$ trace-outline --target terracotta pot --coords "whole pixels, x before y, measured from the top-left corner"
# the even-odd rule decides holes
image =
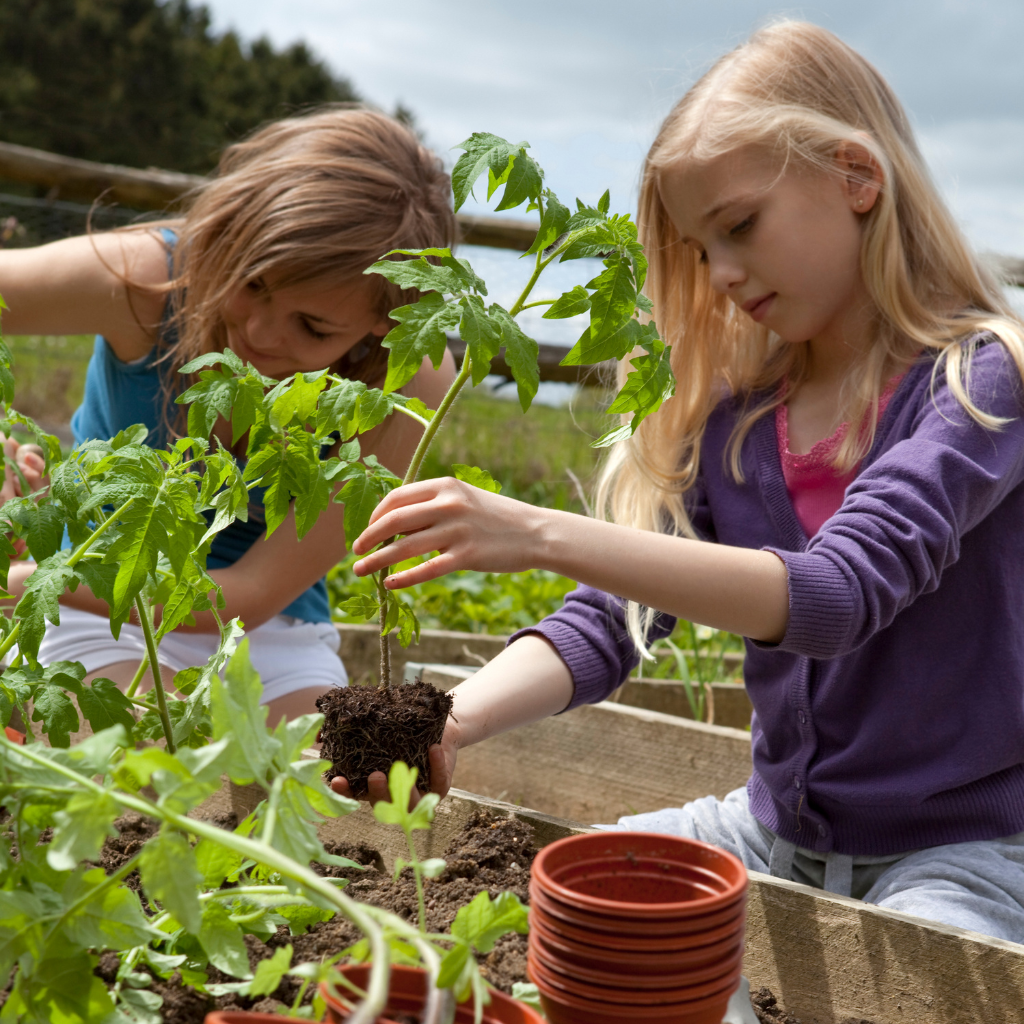
[[[531,899],[530,916],[531,926],[536,920],[557,934],[581,943],[606,949],[636,952],[679,952],[725,941],[742,941],[746,914],[742,913],[726,924],[710,930],[670,936],[654,935],[648,937],[617,932],[606,932],[595,928],[577,925],[550,914],[541,906],[540,901]]]
[[[275,1014],[270,1014],[245,1011],[215,1011],[206,1015],[204,1024],[309,1024],[309,1022],[297,1018],[285,1017]]]
[[[391,980],[385,1013],[418,1014],[424,1007],[427,990],[427,978],[423,969],[396,965],[391,967]],[[491,988],[491,1002],[483,1011],[483,1024],[544,1024],[543,1018],[531,1008]],[[322,985],[320,991],[327,1005],[327,1021],[331,1024],[344,1024],[349,1015],[349,1008],[332,996],[326,985]],[[356,986],[365,990],[371,968],[365,964],[340,966],[341,973]],[[455,1024],[472,1024],[474,1017],[473,1004],[469,1002],[457,1007]],[[376,1024],[394,1024],[385,1017],[379,1017]],[[274,1018],[275,1024],[280,1024],[281,1018]]]
[[[550,917],[582,929],[619,936],[625,935],[672,938],[680,938],[685,942],[687,936],[699,936],[715,930],[732,929],[741,926],[745,913],[745,899],[740,899],[714,912],[709,912],[698,917],[686,917],[678,919],[646,920],[641,917],[631,918],[611,916],[577,908],[553,897],[531,881],[531,905]]]
[[[619,1006],[626,1016],[633,1007],[656,1005],[679,1005],[698,1002],[724,992],[729,995],[736,989],[741,972],[738,958],[734,967],[709,980],[696,984],[686,984],[658,989],[626,989],[588,982],[553,969],[536,957],[535,950],[528,953],[527,970],[529,977],[539,985],[542,979],[546,987],[604,1004]]]
[[[571,977],[590,984],[621,988],[656,989],[690,985],[718,978],[736,968],[742,962],[743,950],[742,943],[737,943],[713,956],[705,956],[702,963],[667,964],[662,959],[656,967],[645,963],[636,969],[636,955],[607,953],[595,957],[582,952],[579,948],[567,949],[564,944],[539,933],[532,951],[542,964]]]
[[[746,872],[738,858],[711,845],[668,835],[630,832],[599,832],[568,837],[543,848],[532,863],[531,878],[544,893],[568,906],[605,917],[662,922],[679,921],[718,912],[744,898],[747,884]]]

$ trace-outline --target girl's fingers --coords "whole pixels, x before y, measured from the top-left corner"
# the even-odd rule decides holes
[[[410,569],[395,573],[385,578],[385,586],[390,590],[402,589],[435,579],[439,577],[466,567],[460,563],[458,559],[449,552],[439,555]]]
[[[361,577],[406,560],[446,548],[452,540],[447,531],[440,529],[427,529],[412,533],[366,556],[354,564],[353,569],[357,576]]]

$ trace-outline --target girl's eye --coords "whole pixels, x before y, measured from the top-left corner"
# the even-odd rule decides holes
[[[248,291],[255,294],[262,294],[266,289],[262,277],[251,279],[245,286]]]
[[[754,216],[749,216],[732,228],[729,232],[730,236],[737,236],[746,233],[753,226],[754,220]]]
[[[307,334],[308,334],[315,339],[321,340],[327,337],[328,333],[318,331],[311,325],[307,319],[303,317],[301,320],[302,325]]]

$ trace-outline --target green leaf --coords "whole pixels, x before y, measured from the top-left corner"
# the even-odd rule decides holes
[[[459,327],[461,338],[466,344],[470,360],[473,385],[478,385],[490,371],[491,363],[498,352],[501,344],[501,328],[489,318],[482,301],[477,295],[461,297],[459,303],[463,310]]]
[[[495,208],[496,212],[511,209],[529,200],[534,200],[541,194],[543,173],[538,163],[526,153],[527,143],[523,145],[514,156],[512,165],[507,172],[502,200]]]
[[[183,926],[191,933],[198,934],[202,924],[202,912],[197,890],[203,879],[196,866],[193,849],[182,835],[173,832],[161,831],[147,841],[143,848],[140,859],[140,873],[147,896],[158,901]]]
[[[107,874],[100,868],[94,868],[75,874],[62,891],[63,902],[69,906],[83,901],[65,920],[64,926],[68,939],[85,948],[126,949],[146,944],[153,939],[165,936],[149,924],[142,910],[137,893],[125,886],[111,887],[103,885]],[[97,890],[96,895],[89,895],[93,890]]]
[[[567,366],[596,364],[610,359],[619,360],[626,356],[645,340],[650,325],[643,326],[633,319],[628,319],[615,333],[601,341],[595,342],[589,327],[585,329],[580,338],[561,361],[560,365]]]
[[[391,318],[399,321],[399,325],[391,330],[383,340],[382,345],[390,350],[387,373],[384,389],[385,394],[395,391],[409,383],[419,370],[424,359],[429,359],[435,369],[439,368],[447,347],[446,332],[456,329],[460,319],[460,307],[458,303],[446,302],[437,292],[428,292],[417,302],[391,311]]]
[[[15,608],[14,617],[21,622],[19,637],[19,648],[35,660],[38,656],[39,645],[43,637],[47,620],[55,624],[59,623],[59,598],[76,578],[75,570],[65,564],[70,552],[61,550],[39,564],[24,584],[25,593]]]
[[[596,345],[615,334],[633,315],[636,306],[637,290],[631,265],[627,260],[619,258],[606,261],[606,269],[586,286],[595,290],[591,298],[591,320],[590,324],[591,344]]]
[[[610,191],[606,190],[599,200],[597,206],[598,211],[604,214],[607,214],[610,206]]]
[[[451,934],[475,947],[481,953],[490,952],[498,939],[511,932],[526,934],[528,930],[528,911],[513,892],[503,891],[493,903],[488,893],[484,891],[480,893],[468,904],[460,908],[451,926]]]
[[[625,383],[608,410],[609,414],[635,413],[628,429],[632,435],[645,417],[657,411],[661,404],[674,394],[675,382],[670,362],[671,348],[658,338],[653,324],[647,325],[654,333],[653,337],[646,340],[647,353],[630,361],[634,368],[628,375]]]
[[[608,447],[632,436],[633,430],[629,424],[624,424],[607,432],[591,443],[591,447],[598,448],[603,448]]]
[[[211,682],[211,715],[215,740],[231,736],[228,773],[237,784],[245,784],[264,779],[267,771],[281,744],[267,733],[266,722],[268,708],[260,705],[263,689],[259,676],[252,666],[248,653],[248,639],[241,642],[227,665],[223,682],[215,675]]]
[[[378,613],[378,602],[374,597],[368,594],[359,594],[340,602],[336,606],[337,610],[349,615],[369,620]]]
[[[437,988],[451,988],[455,985],[471,957],[471,950],[468,944],[459,941],[449,950],[442,957],[437,983]]]
[[[198,933],[199,940],[211,963],[220,970],[235,977],[248,978],[252,976],[246,946],[241,928],[230,919],[230,913],[220,900],[208,900],[203,908],[201,926]]]
[[[490,473],[480,468],[463,464],[452,464],[452,469],[456,478],[473,486],[492,493],[501,493],[502,485],[492,477]]]
[[[235,874],[242,865],[242,858],[240,854],[208,839],[201,839],[195,848],[196,864],[203,878],[203,886],[207,889],[218,889],[227,878]]]
[[[545,189],[542,194],[544,201],[544,208],[538,233],[531,246],[524,255],[531,255],[541,251],[553,244],[566,230],[570,217],[570,212],[550,189]]]
[[[403,289],[418,289],[424,292],[455,293],[462,289],[463,283],[459,275],[447,266],[430,263],[425,257],[403,261],[383,259],[370,266],[364,273],[377,273]],[[445,250],[450,259],[451,251]]]
[[[488,170],[497,178],[502,177],[508,166],[510,158],[528,143],[513,145],[501,138],[488,133],[474,133],[468,139],[454,147],[465,151],[456,164],[452,172],[452,186],[455,202],[454,210],[457,212],[469,197],[476,182],[480,175]]]
[[[318,404],[318,396],[327,383],[323,376],[316,377],[313,381],[308,381],[303,373],[296,373],[287,388],[271,405],[271,419],[280,428],[286,428],[294,422],[304,428],[306,423],[313,418]]]
[[[107,793],[84,792],[71,797],[63,809],[54,815],[55,826],[52,840],[47,849],[47,860],[51,867],[58,871],[72,871],[80,861],[96,859],[107,837],[118,835],[112,824],[120,811],[116,802]]]
[[[78,695],[79,706],[83,714],[89,722],[94,734],[117,724],[123,725],[130,736],[136,722],[131,712],[133,704],[118,688],[114,682],[106,678],[95,678],[90,686],[83,685]]]
[[[365,382],[343,379],[321,393],[318,400],[315,437],[319,439],[336,431],[341,433],[345,438],[349,437],[355,428],[355,412],[360,396],[367,390]]]
[[[576,284],[573,289],[562,294],[543,314],[543,318],[554,319],[571,317],[585,312],[591,308],[591,298],[585,287]]]
[[[291,965],[293,950],[292,945],[276,948],[271,959],[260,960],[249,990],[249,996],[254,998],[263,995],[269,995],[277,989]]]
[[[184,374],[194,374],[200,370],[211,366],[223,364],[235,372],[240,374],[244,373],[246,369],[245,365],[235,352],[228,347],[222,351],[205,353],[193,359],[180,368],[179,373]]]
[[[526,335],[505,309],[493,303],[489,309],[489,314],[498,324],[501,331],[502,343],[505,348],[505,358],[517,383],[519,401],[524,412],[528,410],[539,387],[539,368],[538,363],[539,347],[536,341]]]
[[[536,985],[530,982],[515,982],[513,985],[512,998],[531,1007],[538,1012],[542,1012],[542,1007],[539,992]]]
[[[355,540],[366,528],[373,511],[380,499],[380,493],[373,479],[364,472],[353,476],[340,490],[337,500],[344,504],[344,526],[347,546],[351,548]]]
[[[391,796],[391,802],[380,801],[374,805],[374,815],[382,824],[397,824],[408,834],[416,830],[429,829],[439,798],[436,793],[428,793],[421,798],[415,808],[409,809],[409,804],[418,774],[418,770],[400,761],[394,761],[389,772],[389,792]]]
[[[70,733],[78,731],[80,723],[74,705],[69,697],[59,686],[47,685],[40,688],[34,695],[32,721],[43,722],[43,726],[52,747],[65,748],[70,746]]]

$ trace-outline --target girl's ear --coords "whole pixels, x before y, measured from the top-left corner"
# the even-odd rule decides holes
[[[835,156],[844,180],[843,185],[844,193],[852,210],[859,214],[867,213],[875,204],[884,182],[884,178],[882,168],[867,146],[853,140],[842,142]]]

